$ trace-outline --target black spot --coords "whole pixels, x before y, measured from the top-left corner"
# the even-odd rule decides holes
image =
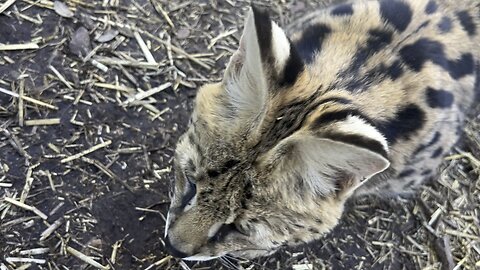
[[[408,188],[406,189],[413,187],[416,183],[416,181],[414,180],[412,180],[408,182],[404,187],[404,188]]]
[[[443,45],[438,42],[424,38],[417,40],[414,44],[407,45],[400,50],[400,55],[405,64],[411,69],[417,72],[421,70],[425,62],[430,60],[435,64],[440,66],[450,74],[454,79],[458,79],[469,74],[472,74],[474,70],[474,62],[473,55],[469,53],[462,54],[459,60],[450,60],[446,58]]]
[[[349,4],[345,4],[339,5],[333,8],[331,12],[331,15],[336,16],[348,16],[353,14],[353,8],[351,3]]]
[[[311,227],[308,229],[310,233],[315,234],[319,234],[319,231],[315,228]]]
[[[261,57],[263,61],[271,61],[271,57],[272,57],[271,53],[272,31],[272,25],[270,17],[267,11],[259,8],[252,4],[252,9],[254,17],[254,21],[258,40],[259,48],[260,46]]]
[[[376,68],[369,73],[365,76],[359,75],[359,70],[361,66],[365,64],[370,57],[391,43],[393,35],[392,32],[381,29],[374,29],[369,31],[369,36],[366,42],[365,46],[360,47],[354,56],[352,62],[349,67],[339,73],[338,76],[340,78],[351,78],[341,83],[346,88],[351,91],[360,90],[366,87],[372,80],[376,76],[380,75],[386,71],[379,68]]]
[[[465,53],[467,54],[462,54],[460,59],[457,61],[453,60],[449,60],[448,62],[448,66],[444,67],[450,74],[454,79],[458,79],[463,77],[464,76],[471,74],[474,72],[475,65],[473,55],[470,53]]]
[[[403,73],[404,72],[400,61],[397,60],[385,70],[386,73],[393,81],[399,78]]]
[[[398,176],[400,178],[406,177],[411,175],[415,173],[415,170],[411,169],[406,169],[408,170],[405,170],[399,173]]]
[[[403,31],[407,28],[411,21],[412,17],[412,11],[409,6],[405,3],[400,1],[394,0],[384,0],[380,2],[380,10],[382,18],[388,23],[390,24],[399,31]]]
[[[236,165],[240,162],[239,160],[235,160],[231,159],[233,160],[228,160],[223,166],[223,168],[229,169]]]
[[[245,199],[250,200],[253,196],[253,184],[252,186],[251,182],[249,182],[245,185],[244,189],[244,193]]]
[[[470,36],[472,36],[476,34],[476,25],[473,19],[467,11],[461,11],[456,14],[463,28],[468,34]]]
[[[354,57],[354,66],[360,67],[369,57],[376,53],[387,45],[391,43],[393,35],[393,33],[389,31],[386,31],[382,29],[374,29],[369,31],[369,37],[366,42],[366,46],[359,49],[359,50]]]
[[[212,169],[208,169],[210,170],[207,170],[207,174],[210,178],[214,178],[220,175],[220,172],[216,170]]]
[[[388,183],[383,185],[383,189],[390,190],[391,190],[392,186],[391,188],[391,184]]]
[[[304,64],[301,58],[298,53],[294,47],[294,45],[290,43],[290,52],[289,57],[286,63],[285,67],[283,71],[283,76],[280,78],[279,85],[283,87],[284,86],[289,86],[293,85],[296,81],[301,72],[304,70]]]
[[[438,7],[437,3],[433,0],[429,1],[425,9],[425,13],[427,14],[431,14],[436,12]]]
[[[415,150],[414,155],[418,154],[419,153],[429,147],[437,143],[441,136],[440,132],[437,131],[434,135],[432,139],[425,145],[421,145]]]
[[[390,78],[393,82],[397,79],[402,75],[404,71],[402,67],[401,62],[397,60],[389,66],[387,66],[383,63],[379,65],[373,69],[368,72],[366,77],[373,78],[377,78],[373,81],[378,82],[379,82],[385,79],[386,78]]]
[[[300,39],[294,43],[296,49],[300,57],[307,63],[312,63],[316,54],[321,50],[323,42],[326,38],[331,32],[331,28],[324,24],[316,24],[308,27],[303,33]]]
[[[424,171],[420,174],[423,176],[426,176],[431,174],[432,172],[432,170],[428,169]]]
[[[245,185],[243,191],[244,189],[244,195],[242,199],[241,200],[241,204],[243,209],[248,209],[248,203],[253,197],[253,186],[251,182],[249,180]]]
[[[432,154],[431,158],[438,158],[443,152],[443,147],[440,147],[436,149]]]
[[[397,140],[402,139],[409,139],[412,134],[416,132],[424,126],[425,120],[425,112],[418,107],[417,105],[413,104],[409,104],[401,109],[396,113],[395,117],[387,121],[377,124],[377,127],[380,131],[386,138],[389,144],[394,144]]]
[[[387,158],[388,154],[383,146],[379,141],[359,135],[353,134],[331,133],[323,133],[319,135],[319,136],[333,140],[360,147],[371,151],[379,154]]]
[[[453,94],[445,90],[439,89],[439,90],[428,87],[426,92],[426,96],[428,105],[432,108],[448,108],[452,106],[454,99],[454,98]]]
[[[441,33],[447,33],[451,31],[452,27],[452,21],[449,17],[445,16],[444,16],[437,25]]]
[[[414,44],[407,45],[400,50],[400,55],[405,64],[411,69],[417,72],[419,72],[427,60],[433,60],[441,58],[443,62],[445,58],[444,56],[443,45],[438,42],[423,38],[418,40]]]

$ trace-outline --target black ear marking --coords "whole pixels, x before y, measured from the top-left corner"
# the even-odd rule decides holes
[[[261,59],[264,64],[273,65],[274,61],[275,61],[273,53],[273,36],[272,21],[268,12],[264,9],[256,6],[252,4],[251,8],[253,12],[258,44],[260,49]],[[289,56],[282,70],[278,70],[275,75],[279,86],[283,87],[293,85],[301,72],[304,70],[304,64],[296,49],[289,40],[290,43]]]
[[[292,43],[290,43],[290,54],[283,71],[283,75],[280,79],[279,84],[281,86],[289,86],[294,84],[302,71],[304,70],[304,64],[301,58]]]
[[[272,22],[268,13],[265,9],[258,8],[258,7],[252,4],[251,8],[253,12],[254,18],[254,22],[257,35],[258,44],[259,46],[262,59],[264,61],[271,58],[272,34]]]

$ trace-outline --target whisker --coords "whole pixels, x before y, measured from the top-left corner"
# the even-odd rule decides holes
[[[180,261],[180,263],[179,263],[181,267],[185,270],[192,270],[184,261]]]
[[[234,268],[236,270],[240,269],[239,265],[237,264],[239,263],[233,262],[229,259],[227,258],[224,259],[229,262]]]
[[[223,256],[226,257],[228,256],[229,259],[233,259],[237,261],[238,262],[240,262],[240,260],[243,260],[244,263],[250,263],[257,266],[261,267],[263,269],[271,269],[267,267],[266,266],[252,260],[250,260],[246,258],[240,256],[234,257],[230,255],[225,255]]]
[[[224,257],[220,257],[219,259],[222,264],[223,265],[227,267],[228,269],[232,269],[237,270],[238,268],[239,267],[235,265],[230,261],[226,258]]]

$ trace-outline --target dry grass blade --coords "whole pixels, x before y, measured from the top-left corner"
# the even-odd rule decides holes
[[[151,96],[160,92],[168,88],[173,84],[170,83],[166,83],[148,90],[143,92],[140,92],[136,94],[132,97],[127,100],[126,103],[131,103],[135,101],[138,101]]]
[[[51,125],[56,125],[60,124],[60,118],[51,118],[47,119],[34,119],[26,120],[25,123],[26,126],[32,126]]]
[[[90,257],[84,254],[79,251],[68,246],[67,249],[66,247],[67,252],[81,260],[90,265],[99,269],[109,269],[109,267],[108,266],[104,266],[94,260]]]
[[[208,65],[206,64],[202,61],[180,48],[168,43],[168,42],[161,39],[147,32],[144,34],[155,40],[160,43],[166,46],[170,46],[172,51],[186,57],[193,62],[208,70],[209,70],[213,69]]]
[[[110,140],[108,140],[104,142],[96,145],[92,147],[74,155],[67,157],[61,160],[60,162],[63,163],[69,162],[82,157],[97,150],[105,147],[111,144],[113,142]]]
[[[22,126],[24,125],[24,105],[23,98],[22,98],[24,94],[25,82],[24,80],[20,80],[19,86],[19,90],[18,107],[18,113],[19,125]]]
[[[54,110],[58,110],[58,107],[55,106],[38,100],[31,98],[27,96],[22,96],[21,98],[27,101],[37,105],[49,108]],[[20,98],[19,94],[13,92],[6,89],[0,87],[0,92],[18,98]]]
[[[7,9],[14,3],[15,3],[16,0],[8,0],[0,6],[0,14]]]
[[[93,85],[98,87],[107,89],[111,90],[115,90],[124,92],[129,93],[134,92],[134,89],[119,85],[110,84],[106,83],[94,83]]]
[[[37,43],[26,43],[22,44],[0,44],[0,51],[9,51],[24,50],[39,49],[39,47]]]
[[[149,49],[141,36],[138,32],[134,32],[134,36],[142,51],[143,52],[148,63],[156,65],[157,63]]]
[[[117,65],[124,66],[128,66],[140,68],[151,69],[157,70],[159,66],[157,63],[152,63],[136,61],[119,59],[120,58],[102,57],[98,57],[98,56],[93,59],[95,60],[102,64],[107,65],[115,66]]]
[[[73,88],[70,82],[68,82],[62,74],[54,67],[50,65],[49,68],[58,78],[61,82],[65,84],[69,89],[73,90]]]
[[[10,263],[30,263],[41,264],[45,264],[47,260],[43,259],[26,258],[16,257],[8,257],[4,259]]]
[[[43,213],[35,207],[26,204],[18,201],[12,198],[6,197],[3,199],[7,202],[24,209],[30,211],[31,211],[37,215],[41,218],[45,220],[49,217]]]
[[[63,218],[59,218],[61,219],[58,219],[53,223],[45,230],[41,233],[40,238],[39,240],[42,241],[46,240],[53,232],[58,229],[63,222]]]
[[[36,249],[23,250],[19,252],[19,255],[36,255],[48,253],[50,250],[50,248],[34,248]]]
[[[155,0],[151,0],[152,4],[157,12],[161,14],[165,19],[169,25],[169,26],[173,28],[175,27],[173,22],[166,11],[165,11],[160,3]]]
[[[25,184],[20,197],[20,201],[21,203],[25,203],[25,201],[30,191],[34,178],[32,177],[33,169],[39,165],[35,165],[37,166],[32,166],[27,169],[27,173],[25,178]]]
[[[166,263],[173,258],[172,256],[168,256],[163,258],[158,261],[157,261],[146,268],[143,270],[149,270],[155,267],[161,266],[162,265]]]

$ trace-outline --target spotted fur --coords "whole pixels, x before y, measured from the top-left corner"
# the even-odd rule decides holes
[[[191,260],[205,260],[228,254],[236,256],[253,257],[269,254],[284,245],[294,245],[318,239],[338,223],[347,199],[366,194],[394,194],[410,192],[434,173],[442,158],[457,140],[466,113],[479,93],[480,23],[480,4],[474,1],[460,0],[383,0],[348,3],[307,14],[284,30],[271,20],[266,11],[254,8],[248,13],[238,50],[231,58],[222,82],[204,85],[198,92],[190,126],[179,140],[175,156],[176,179],[172,184],[171,202],[164,241],[173,255]]]

